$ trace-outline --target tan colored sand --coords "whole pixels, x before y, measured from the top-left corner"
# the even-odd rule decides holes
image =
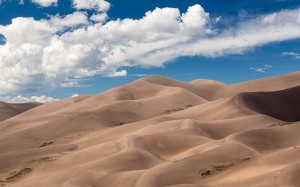
[[[9,103],[1,102],[0,100],[0,122],[13,117],[28,110],[38,106],[42,104],[38,103]]]
[[[25,187],[187,187],[300,187],[300,121],[300,88],[300,71],[292,74],[230,85],[208,80],[197,80],[186,83],[163,77],[147,77],[97,95],[77,97],[42,105],[20,114],[11,112],[8,104],[1,108],[0,114],[9,118],[0,123],[0,180],[0,186]]]

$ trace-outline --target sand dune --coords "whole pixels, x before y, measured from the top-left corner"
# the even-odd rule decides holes
[[[123,86],[112,89],[98,95],[82,96],[39,106],[15,116],[11,114],[9,107],[4,107],[1,113],[8,113],[6,121],[0,122],[0,186],[29,187],[55,186],[60,187],[267,187],[271,186],[286,187],[299,187],[300,157],[300,99],[300,72],[231,85],[209,80],[197,80],[187,83],[160,76],[144,78]]]
[[[300,72],[297,72],[289,74],[280,76],[261,79],[230,85],[225,85],[216,81],[200,80],[193,81],[189,83],[191,85],[199,90],[199,93],[206,93],[204,98],[210,98],[207,100],[213,100],[222,98],[227,97],[231,97],[239,93],[246,92],[253,92],[270,91],[274,91],[295,87],[300,86]],[[208,86],[204,84],[206,86],[202,86],[204,81],[205,82],[210,86]]]
[[[38,106],[41,104],[39,103],[19,103],[13,104],[2,102],[0,102],[0,122],[15,116],[28,110]]]
[[[279,91],[267,92],[245,93],[241,94],[240,96],[246,106],[250,109],[259,113],[265,114],[276,118],[285,121],[289,121],[293,122],[300,121],[300,99],[299,95],[300,91],[300,86],[288,89]]]

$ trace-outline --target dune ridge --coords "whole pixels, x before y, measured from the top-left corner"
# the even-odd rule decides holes
[[[42,104],[40,103],[9,103],[1,102],[0,100],[0,122],[13,117],[24,112],[40,105]]]
[[[299,111],[300,105],[300,71],[290,74],[231,85],[209,80],[197,80],[187,83],[161,76],[147,77],[97,95],[81,96],[43,105],[33,108],[0,123],[0,186],[25,187],[58,186],[65,187],[203,187],[267,187],[271,186],[286,187],[300,187],[299,175],[300,167],[300,115]]]

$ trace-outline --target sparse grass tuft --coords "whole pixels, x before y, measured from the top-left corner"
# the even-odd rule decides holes
[[[290,122],[286,122],[284,123],[279,123],[270,125],[269,127],[280,127],[288,125],[289,125],[293,124]]]
[[[191,104],[187,105],[184,107],[180,107],[172,109],[167,109],[163,112],[166,114],[169,114],[184,110],[188,108],[193,107],[193,105],[189,105]]]
[[[58,152],[57,155],[46,156],[34,159],[28,161],[28,163],[31,163],[40,162],[38,163],[43,162],[50,162],[58,160],[58,159],[67,154],[67,153],[62,152]]]
[[[1,179],[0,182],[0,186],[5,186],[5,183],[9,183],[13,182],[17,179],[23,176],[24,175],[29,173],[32,172],[32,168],[25,168],[19,171],[15,171],[9,174],[10,176],[5,179],[6,180]]]
[[[14,171],[9,174],[9,175],[13,175],[17,173],[17,171]]]
[[[207,169],[200,174],[203,176],[208,176],[218,172],[220,172],[234,165],[235,164],[231,163],[229,164],[215,165],[210,168],[212,169]]]
[[[213,172],[210,170],[206,170],[200,174],[203,176],[207,176],[211,174]]]
[[[118,122],[120,123],[116,123],[115,126],[121,126],[125,124],[125,122]]]
[[[232,166],[233,166],[233,163],[229,163],[231,164],[221,165],[217,165],[213,166],[214,170],[217,172],[219,172],[223,170]]]
[[[241,160],[243,161],[247,161],[251,159],[250,157],[246,157]]]
[[[176,112],[184,110],[183,108],[176,108],[174,109],[169,109],[165,110],[166,115],[167,114],[170,114]]]
[[[40,146],[38,147],[43,147],[48,146],[54,143],[55,142],[45,142]]]
[[[43,157],[39,159],[38,158],[38,162],[49,162],[57,160],[53,157]]]

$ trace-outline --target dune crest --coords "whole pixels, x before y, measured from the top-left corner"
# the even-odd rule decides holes
[[[197,80],[187,83],[160,76],[142,78],[129,84],[109,90],[101,94],[72,98],[36,107],[21,113],[11,112],[11,105],[4,104],[1,112],[8,114],[6,119],[0,123],[0,186],[25,187],[57,186],[66,187],[205,187],[266,187],[270,186],[287,187],[300,187],[299,175],[300,167],[300,111],[300,71],[291,74],[230,85],[208,80]]]

